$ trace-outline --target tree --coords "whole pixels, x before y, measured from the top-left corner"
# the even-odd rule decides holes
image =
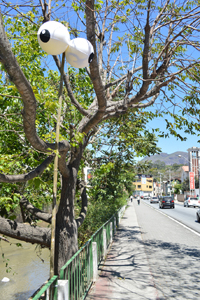
[[[182,165],[175,163],[172,165],[172,171],[176,172]]]
[[[181,189],[183,192],[191,190],[190,189],[189,182],[189,178],[187,178],[182,182],[181,187]]]
[[[106,152],[105,155],[99,159],[93,164],[94,168],[89,184],[88,192],[89,196],[89,204],[87,213],[86,218],[83,224],[79,229],[79,235],[82,244],[86,242],[91,235],[96,231],[121,207],[127,203],[127,200],[133,191],[133,183],[135,175],[135,169],[131,162],[125,162],[121,153],[113,153],[108,156]]]
[[[174,187],[174,194],[180,194],[181,186],[181,184],[175,184]]]
[[[11,3],[4,1],[3,11],[4,19],[0,21],[0,61],[2,65],[1,78],[9,93],[2,96],[7,98],[12,95],[12,105],[18,99],[18,111],[22,107],[22,114],[19,118],[19,130],[15,130],[14,116],[7,129],[11,130],[17,144],[23,137],[20,146],[13,150],[16,154],[24,149],[32,151],[33,163],[29,159],[28,171],[22,174],[27,164],[22,168],[20,174],[11,174],[9,168],[0,174],[0,182],[7,183],[25,182],[40,176],[52,162],[57,146],[59,153],[58,164],[61,181],[61,192],[56,217],[55,274],[58,274],[61,267],[78,250],[77,235],[77,230],[84,220],[87,208],[87,198],[85,186],[81,185],[81,192],[82,206],[79,217],[75,217],[74,207],[75,203],[75,196],[80,177],[79,172],[85,150],[97,132],[111,120],[131,114],[139,117],[144,114],[150,118],[158,114],[162,106],[165,113],[172,108],[171,113],[177,121],[184,118],[178,116],[175,109],[179,106],[179,100],[175,96],[177,92],[180,97],[193,88],[193,84],[187,81],[187,74],[194,72],[195,67],[199,67],[197,55],[199,44],[197,36],[199,28],[199,5],[191,1],[182,1],[181,6],[178,1],[117,1],[99,1],[87,0],[82,2],[68,1],[69,8],[65,1],[55,2],[55,7],[48,5],[45,0],[40,6],[33,1],[29,7],[22,2]],[[58,77],[52,70],[46,85],[42,77],[44,64],[46,68],[52,61],[47,57],[47,62],[42,61],[39,76],[35,67],[30,68],[24,56],[28,55],[27,48],[25,52],[17,53],[13,49],[17,42],[22,46],[24,41],[19,39],[18,33],[23,31],[26,41],[33,40],[28,34],[27,27],[20,23],[25,21],[29,24],[34,35],[42,22],[48,21],[50,17],[67,23],[71,36],[84,36],[90,41],[94,48],[94,57],[89,67],[84,70],[75,70],[70,68],[64,73],[63,80],[65,88],[63,92],[64,105],[62,113],[61,135],[59,145],[55,141],[55,125],[57,121],[54,111],[58,104],[55,98],[55,89],[59,89]],[[50,229],[19,223],[0,217],[0,233],[32,243],[38,243],[45,247],[50,247]],[[51,223],[51,216],[37,209],[26,199],[20,195],[23,207],[39,218]],[[30,55],[34,54],[31,61],[41,60],[46,56],[36,44],[36,38],[30,51]],[[11,39],[10,32],[11,24],[14,19],[18,22],[13,35],[16,40]],[[52,56],[59,71],[61,71],[61,61],[59,56]],[[176,133],[172,125],[167,122],[171,133]],[[36,152],[39,158],[37,168],[36,165]],[[6,111],[2,118],[10,117]],[[9,150],[13,153],[11,144]],[[51,106],[55,106],[50,113]],[[7,134],[7,130],[5,140],[8,141]]]
[[[156,160],[153,165],[155,167],[159,170],[164,169],[166,165],[165,162],[158,160]]]
[[[195,189],[198,189],[199,187],[199,179],[196,175],[195,180]]]

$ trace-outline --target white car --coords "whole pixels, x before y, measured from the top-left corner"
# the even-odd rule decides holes
[[[187,200],[184,201],[184,207],[200,207],[200,199],[196,198],[198,197],[192,196],[190,197],[188,197]]]
[[[150,203],[159,203],[159,201],[158,197],[155,196],[150,199]]]

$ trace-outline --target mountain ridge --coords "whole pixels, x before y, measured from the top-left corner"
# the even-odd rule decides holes
[[[165,163],[167,165],[179,164],[188,165],[188,152],[181,151],[177,151],[170,154],[163,152],[159,153],[161,154],[151,155],[153,156],[143,158],[141,161],[152,161],[152,163],[155,163],[156,161],[160,161]],[[181,155],[181,157],[178,156]]]

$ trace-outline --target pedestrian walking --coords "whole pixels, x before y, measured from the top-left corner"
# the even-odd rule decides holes
[[[131,203],[133,199],[133,196],[130,197]]]
[[[140,198],[137,199],[138,205],[140,205]]]

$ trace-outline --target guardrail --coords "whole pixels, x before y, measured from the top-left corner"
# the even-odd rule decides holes
[[[84,298],[83,296],[86,294],[89,289],[92,282],[93,272],[92,265],[93,267],[92,246],[91,239],[61,268],[60,273],[60,279],[63,280],[68,280],[68,300],[76,300]]]
[[[55,275],[38,291],[38,293],[32,298],[28,298],[31,300],[39,300],[37,299],[44,300],[57,300],[58,290],[58,277],[59,276]]]
[[[40,291],[36,294],[32,300],[77,300],[84,299],[88,292],[93,282],[97,281],[98,273],[98,267],[101,262],[106,256],[106,254],[111,243],[116,230],[119,224],[125,210],[126,206],[125,206],[120,209],[105,223],[97,230],[83,247],[77,251],[73,257],[61,268],[60,273],[60,278],[58,281],[58,276],[54,276],[50,279],[46,285],[42,287]]]

